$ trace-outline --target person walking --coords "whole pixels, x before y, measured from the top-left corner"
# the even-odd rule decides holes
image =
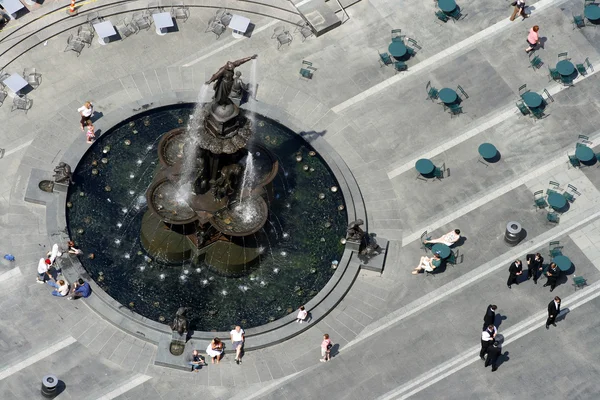
[[[321,344],[321,357],[320,362],[326,362],[330,360],[330,351],[332,347],[332,343],[330,339],[329,334],[324,334],[323,336],[323,340]]]
[[[484,367],[488,367],[491,363],[492,368],[492,372],[495,372],[497,369],[497,361],[501,353],[501,348],[499,343],[495,341],[492,345],[487,348],[487,357],[485,361]]]
[[[546,272],[547,278],[547,282],[543,286],[545,287],[550,286],[550,292],[552,292],[555,288],[556,287],[560,272],[557,266],[554,262],[552,262],[549,267],[548,271]]]
[[[95,134],[95,129],[91,120],[88,119],[86,122],[86,142],[89,143],[93,143],[96,137]]]
[[[241,357],[243,346],[245,339],[244,330],[240,326],[236,326],[235,329],[230,332],[230,338],[232,343],[232,347],[236,350],[235,362],[239,365],[242,362]]]
[[[483,328],[481,329],[485,330],[488,326],[493,325],[495,325],[495,311],[498,307],[495,305],[490,304],[487,308],[486,313],[484,316],[484,321]]]
[[[526,53],[528,53],[535,50],[535,48],[539,42],[539,37],[538,30],[539,32],[539,27],[540,26],[536,25],[531,28],[527,38],[527,42],[529,46],[526,50],[525,48]]]
[[[532,277],[535,285],[537,284],[538,276],[538,271],[543,270],[543,262],[544,260],[540,253],[534,254],[527,254],[526,258],[528,269],[528,274],[527,278],[529,281]]]
[[[481,342],[480,359],[485,360],[484,354],[486,354],[487,350],[493,343],[495,339],[497,332],[497,328],[493,325],[489,325],[486,329],[482,331],[481,336]]]
[[[507,285],[510,290],[513,283],[517,285],[520,284],[517,282],[518,276],[522,275],[522,264],[521,260],[516,259],[510,266],[509,269],[509,277],[507,281]]]
[[[557,316],[560,312],[560,305],[561,301],[560,297],[556,296],[555,297],[548,305],[548,317],[546,323],[546,329],[549,329],[550,324],[556,327],[555,321]]]
[[[94,109],[92,103],[88,101],[89,102],[85,102],[83,106],[77,109],[77,110],[80,114],[81,117],[80,122],[81,129],[83,132],[85,128],[88,120],[90,120],[93,115],[94,111]]]
[[[525,0],[517,0],[512,3],[514,7],[513,12],[510,18],[510,21],[514,21],[515,17],[516,18],[517,14],[521,16],[524,19],[528,17],[528,16],[525,12]]]

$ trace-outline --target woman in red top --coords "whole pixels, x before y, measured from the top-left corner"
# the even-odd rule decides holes
[[[529,45],[529,47],[524,50],[528,53],[531,51],[535,50],[535,46],[539,43],[539,37],[538,33],[539,29],[539,26],[535,25],[536,26],[533,26],[528,35],[527,41]]]

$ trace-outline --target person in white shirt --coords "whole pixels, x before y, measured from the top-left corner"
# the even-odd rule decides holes
[[[77,110],[80,114],[81,116],[80,123],[82,132],[83,131],[86,125],[88,120],[90,120],[93,115],[94,111],[94,109],[92,103],[88,101],[81,107]]]
[[[43,284],[48,278],[52,280],[52,275],[50,274],[49,269],[51,262],[49,259],[45,258],[41,258],[38,264],[37,273],[38,273],[37,282],[38,283]]]
[[[230,332],[230,337],[233,347],[236,351],[236,355],[235,360],[238,365],[241,363],[241,354],[245,338],[244,331],[240,326],[236,326],[235,329]]]
[[[52,293],[53,296],[62,297],[66,296],[69,292],[69,284],[64,280],[62,279],[55,282],[52,280],[48,280],[46,283],[50,286],[54,287],[57,290],[53,290]]]
[[[426,240],[422,243],[427,244],[431,244],[440,243],[444,244],[448,246],[452,246],[454,244],[459,240],[461,236],[460,235],[461,231],[458,229],[454,229],[456,230],[451,231],[444,235],[436,239],[432,239]]]
[[[308,312],[305,308],[304,306],[300,306],[296,321],[296,322],[301,323],[307,318]]]
[[[481,345],[480,358],[485,361],[485,355],[487,351],[488,347],[492,345],[495,339],[497,333],[497,329],[494,325],[490,325],[481,333]]]

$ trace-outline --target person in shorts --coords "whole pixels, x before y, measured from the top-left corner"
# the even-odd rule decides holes
[[[538,30],[539,32],[539,27],[540,26],[537,25],[533,26],[529,33],[527,38],[527,42],[529,46],[526,50],[525,48],[526,53],[530,53],[530,52],[535,50],[536,47],[539,43],[539,37]]]
[[[245,340],[244,331],[240,326],[236,326],[235,329],[230,332],[230,337],[233,347],[236,351],[235,361],[238,366],[241,362],[241,356],[243,345]]]
[[[332,343],[328,334],[324,334],[322,343],[321,344],[321,357],[320,362],[326,362],[330,360],[330,351],[332,347]]]

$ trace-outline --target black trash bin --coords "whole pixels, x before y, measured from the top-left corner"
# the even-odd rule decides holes
[[[512,221],[507,224],[504,238],[506,243],[512,246],[517,245],[520,241],[522,237],[522,227],[518,222]]]
[[[57,390],[57,386],[59,381],[57,377],[53,375],[47,375],[43,377],[41,388],[41,394],[46,398],[55,398],[58,394]]]

